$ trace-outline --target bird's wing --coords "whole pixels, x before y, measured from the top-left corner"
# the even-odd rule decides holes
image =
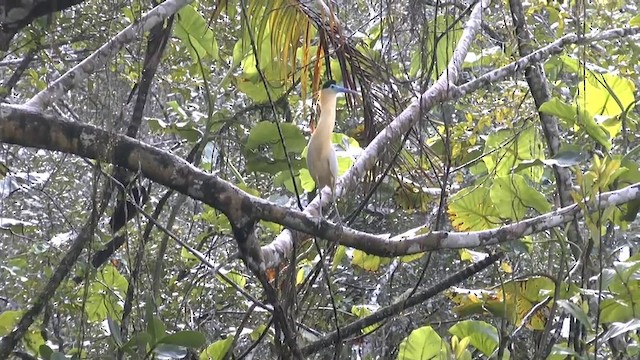
[[[335,189],[335,185],[338,175],[338,164],[336,154],[334,149],[332,145],[331,145],[330,149],[330,153],[328,157],[329,167],[331,175],[331,185],[330,185],[333,192]]]

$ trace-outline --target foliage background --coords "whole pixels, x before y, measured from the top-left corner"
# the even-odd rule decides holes
[[[307,203],[314,186],[305,169],[304,148],[314,120],[314,93],[329,76],[361,91],[361,99],[340,99],[335,140],[342,172],[346,171],[372,140],[444,71],[466,24],[468,3],[419,1],[315,3],[232,1],[191,3],[174,18],[165,48],[158,45],[160,31],[131,43],[47,110],[59,117],[123,134],[139,120],[138,140],[174,154],[260,198],[291,208]],[[51,296],[18,349],[47,359],[52,351],[92,358],[149,352],[216,358],[241,355],[249,349],[266,358],[286,356],[268,312],[257,310],[248,296],[263,300],[263,287],[235,256],[237,248],[229,221],[221,212],[130,172],[126,177],[109,164],[68,154],[2,144],[0,202],[0,305],[0,335],[9,333],[68,251],[69,244],[95,215],[97,219],[93,240],[73,268],[73,274]],[[346,339],[342,348],[325,347],[316,357],[413,358],[452,357],[562,358],[562,354],[626,358],[637,355],[637,257],[636,202],[595,212],[578,223],[493,246],[467,250],[441,250],[404,258],[384,259],[322,241],[300,244],[294,270],[298,292],[294,311],[301,347],[416,290],[430,288],[454,272],[496,250],[506,253],[502,261],[479,276],[465,278],[452,289],[388,318],[377,328]],[[339,199],[339,208],[347,226],[374,234],[399,234],[413,228],[464,232],[493,229],[560,208],[557,164],[570,173],[573,201],[589,207],[594,195],[639,182],[636,96],[638,57],[637,34],[573,45],[543,63],[552,100],[539,107],[522,72],[490,84],[457,100],[440,103],[388,148],[358,185]],[[39,18],[16,34],[0,62],[5,102],[24,103],[153,7],[149,2],[86,1],[72,8]],[[627,2],[563,3],[535,1],[523,5],[533,50],[568,34],[638,25],[637,6]],[[471,81],[524,55],[513,20],[515,9],[504,2],[493,2],[483,13],[481,29],[464,62],[459,83]],[[148,219],[131,207],[132,219],[114,235],[117,202],[133,190],[149,192],[144,211],[158,214],[158,224],[147,235]],[[94,258],[116,235],[125,242],[106,263],[93,270]],[[554,116],[559,133],[557,150],[548,148],[553,139],[540,122],[541,113]],[[205,255],[224,275],[214,275],[198,258],[172,240],[175,236]],[[262,244],[269,244],[282,230],[282,226],[262,221],[259,234]],[[146,91],[142,78],[150,71],[155,47],[158,65]],[[281,277],[273,282],[286,298]],[[134,110],[139,103],[146,104],[141,115]],[[126,305],[133,310],[123,325]]]

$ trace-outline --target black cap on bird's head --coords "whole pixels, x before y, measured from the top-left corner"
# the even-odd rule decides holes
[[[322,89],[326,89],[332,86],[332,85],[336,85],[336,84],[335,80],[331,80],[333,79],[327,81],[323,84]]]
[[[322,88],[323,92],[325,90],[331,90],[336,93],[350,93],[355,95],[359,95],[359,93],[355,91],[345,88],[336,84],[337,83],[333,80],[328,80],[323,84]]]

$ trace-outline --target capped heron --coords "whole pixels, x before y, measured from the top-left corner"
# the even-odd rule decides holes
[[[335,200],[335,187],[338,174],[338,165],[335,151],[332,144],[332,135],[335,124],[337,95],[340,93],[349,93],[359,95],[358,92],[336,85],[335,80],[329,80],[323,84],[320,94],[319,105],[320,113],[318,122],[315,130],[310,138],[307,149],[307,165],[309,172],[315,183],[321,199],[322,189],[327,185],[331,190],[333,204],[338,215],[338,219],[340,219]],[[322,217],[322,207],[320,207],[320,217]]]

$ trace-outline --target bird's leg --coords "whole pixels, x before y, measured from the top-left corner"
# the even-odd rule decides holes
[[[318,191],[320,202],[319,209],[319,217],[317,222],[317,226],[320,227],[321,222],[323,218],[322,209],[322,189],[318,189],[317,191]]]
[[[323,218],[322,209],[322,189],[319,189],[318,192],[320,201],[319,212],[320,218]]]
[[[335,199],[335,197],[333,197],[333,200],[332,200],[337,217],[337,223],[340,225],[342,225],[342,220],[337,207],[337,203]]]

